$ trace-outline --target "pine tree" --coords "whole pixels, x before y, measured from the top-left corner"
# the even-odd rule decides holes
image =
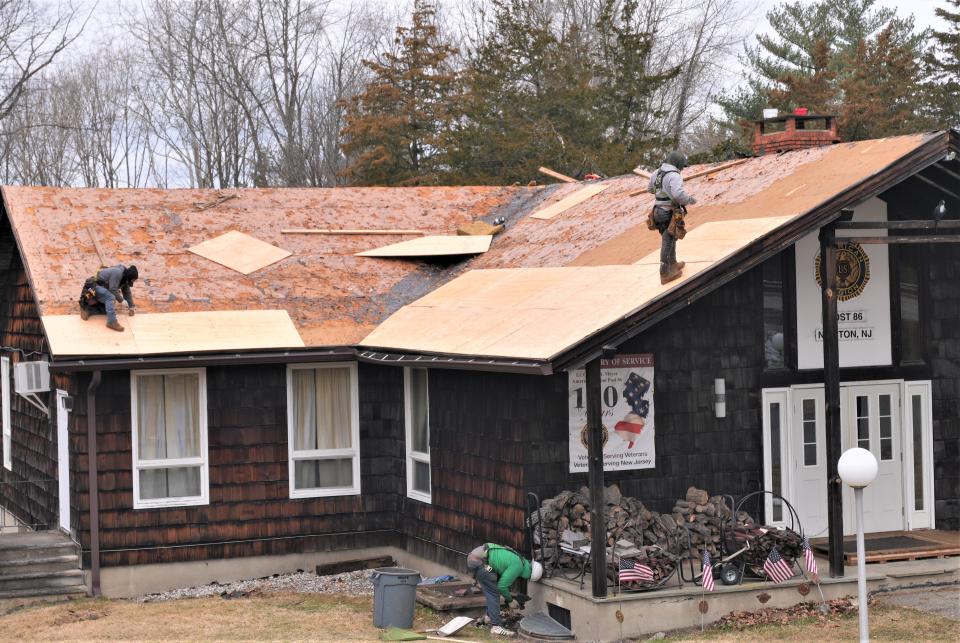
[[[750,72],[743,86],[718,101],[726,115],[725,123],[732,136],[739,137],[745,149],[750,120],[759,119],[761,107],[775,107],[783,111],[791,111],[797,107],[808,107],[813,111],[844,112],[845,89],[854,88],[864,74],[856,66],[868,58],[878,63],[882,53],[877,48],[880,38],[899,58],[907,54],[914,60],[920,59],[925,33],[914,33],[914,18],[897,16],[895,9],[876,7],[876,0],[821,0],[813,3],[788,2],[774,8],[766,15],[774,33],[757,35],[756,44],[746,50],[744,61]],[[919,94],[920,76],[910,80],[890,69],[874,74],[874,82],[895,83],[894,87],[875,87],[878,94],[889,95],[897,91]],[[855,140],[867,129],[857,126],[850,132],[840,132],[846,140]],[[900,126],[879,135],[903,131]],[[898,66],[907,64],[898,58]],[[917,125],[917,119],[911,119],[910,124]],[[857,119],[847,119],[851,124]]]
[[[926,54],[924,60],[929,79],[926,87],[930,102],[930,111],[936,127],[960,127],[960,0],[944,0],[953,9],[940,7],[935,10],[936,15],[948,24],[946,31],[933,31],[934,48]]]
[[[412,185],[438,183],[445,167],[443,137],[458,117],[461,86],[459,74],[452,68],[450,59],[459,52],[440,40],[436,20],[436,8],[427,0],[415,0],[411,26],[397,27],[395,41],[396,53],[384,53],[379,61],[365,61],[373,76],[363,91],[349,102],[343,132],[343,151],[350,160],[344,175],[353,185]]]

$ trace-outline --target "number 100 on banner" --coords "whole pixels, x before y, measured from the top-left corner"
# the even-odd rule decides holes
[[[655,468],[654,359],[652,354],[619,355],[610,359],[601,359],[601,396],[604,469],[608,471]],[[569,472],[587,472],[588,462],[585,370],[581,369],[569,373]]]

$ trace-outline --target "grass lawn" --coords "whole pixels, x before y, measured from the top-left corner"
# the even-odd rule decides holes
[[[121,600],[91,599],[23,608],[0,618],[0,641],[116,640],[206,641],[231,640],[380,641],[380,630],[372,626],[372,599],[327,594],[266,593],[230,600],[219,597],[143,603]],[[752,641],[789,640],[807,643],[815,641],[856,641],[858,624],[856,613],[823,617],[798,617],[771,611],[762,618],[740,617],[731,625],[709,628],[702,634],[698,631],[671,635],[669,640]],[[911,609],[880,604],[871,608],[871,637],[877,641],[957,641],[958,622]],[[446,619],[418,605],[414,629],[421,630],[438,627]],[[476,641],[504,640],[489,636],[489,630],[466,626],[455,638]]]

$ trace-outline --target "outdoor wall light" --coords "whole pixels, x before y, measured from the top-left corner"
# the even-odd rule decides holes
[[[715,415],[716,418],[726,418],[725,380],[722,378],[716,378],[714,381],[714,393]]]
[[[856,510],[859,621],[860,639],[861,643],[867,643],[869,639],[868,616],[865,565],[864,523],[863,516],[863,489],[875,480],[878,470],[878,464],[875,456],[868,450],[859,447],[846,450],[841,456],[838,462],[838,473],[843,482],[854,489]]]

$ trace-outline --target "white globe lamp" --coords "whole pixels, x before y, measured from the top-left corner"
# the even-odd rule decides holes
[[[859,447],[846,450],[841,456],[838,462],[838,474],[845,484],[854,488],[864,488],[873,482],[878,472],[878,464],[874,455],[868,450]]]
[[[858,586],[860,639],[861,643],[868,643],[869,637],[865,564],[865,552],[863,518],[863,489],[874,481],[878,472],[878,461],[871,451],[858,447],[846,450],[841,456],[838,462],[838,473],[843,482],[854,489],[856,510]]]

